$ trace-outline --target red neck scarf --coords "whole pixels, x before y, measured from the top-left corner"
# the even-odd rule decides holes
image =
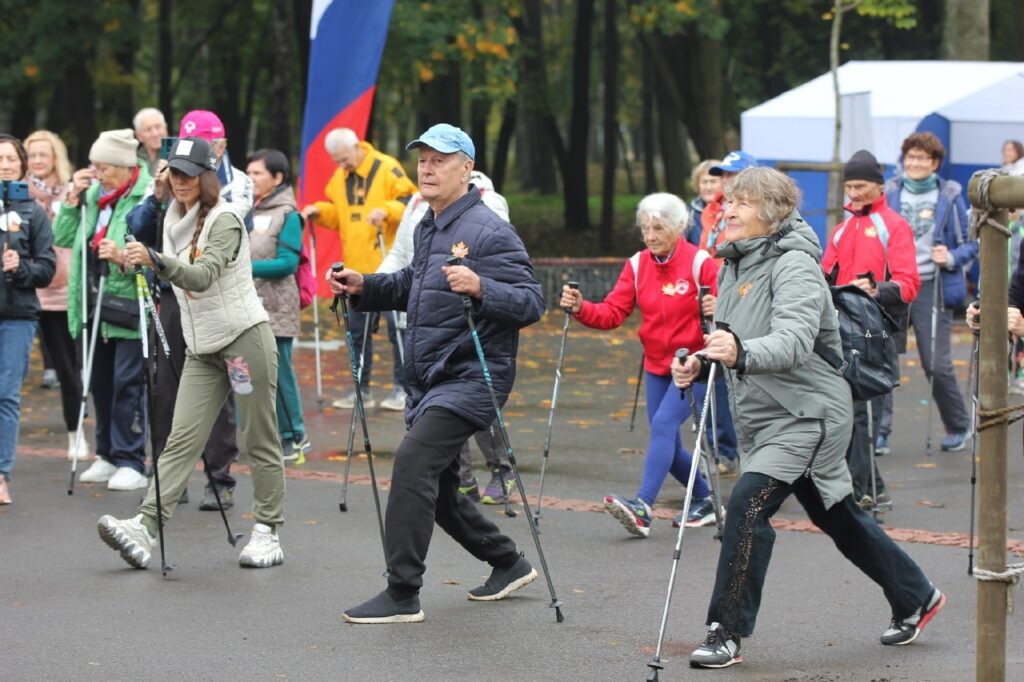
[[[129,192],[137,181],[140,170],[140,166],[136,165],[129,180],[110,193],[100,196],[98,201],[99,209],[101,213],[108,208],[114,210],[119,200]],[[109,224],[109,219],[108,222],[97,229],[92,240],[92,249],[98,250],[99,243],[105,238]]]

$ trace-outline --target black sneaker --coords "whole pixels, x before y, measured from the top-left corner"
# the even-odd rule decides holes
[[[203,496],[199,506],[199,510],[206,511],[219,511],[217,499],[214,494],[212,486],[208,482],[205,487]],[[233,507],[233,494],[234,486],[220,484],[216,484],[220,502],[225,510],[229,509]]]
[[[934,616],[943,608],[947,601],[946,596],[935,588],[928,600],[911,615],[902,619],[893,618],[890,626],[881,636],[880,640],[883,645],[896,646],[909,644],[915,640]]]
[[[494,567],[485,584],[469,591],[467,596],[469,600],[482,601],[496,601],[504,598],[513,592],[534,581],[538,575],[536,571],[525,557],[521,555],[512,567],[505,569]]]
[[[421,610],[418,595],[414,595],[406,599],[396,600],[385,590],[373,598],[360,605],[345,611],[342,616],[345,621],[354,624],[376,624],[409,623],[421,622],[425,620],[425,613]]]
[[[742,658],[739,653],[740,647],[740,638],[730,636],[718,622],[711,624],[704,642],[695,650],[691,653],[690,660],[691,667],[705,668],[723,668],[742,662]]]

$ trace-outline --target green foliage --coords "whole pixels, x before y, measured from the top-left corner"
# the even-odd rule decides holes
[[[917,25],[916,16],[916,8],[911,0],[865,0],[856,5],[856,12],[862,16],[884,19],[899,29],[912,29]]]

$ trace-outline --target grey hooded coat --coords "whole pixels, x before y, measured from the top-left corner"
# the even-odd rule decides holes
[[[726,371],[733,417],[745,472],[758,472],[790,484],[803,475],[811,475],[827,509],[853,492],[845,455],[851,437],[853,406],[849,385],[812,349],[818,336],[836,351],[842,353],[836,313],[819,263],[822,252],[814,230],[794,211],[772,235],[722,244],[717,254],[727,260],[719,274],[719,295],[714,321],[726,323],[742,344],[743,352],[739,365]]]

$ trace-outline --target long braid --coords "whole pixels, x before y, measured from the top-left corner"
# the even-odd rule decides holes
[[[198,249],[197,244],[204,225],[205,219],[210,211],[210,207],[202,205],[197,215],[196,227],[191,242],[189,257],[190,264],[193,264],[198,254]]]

